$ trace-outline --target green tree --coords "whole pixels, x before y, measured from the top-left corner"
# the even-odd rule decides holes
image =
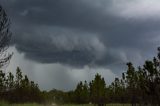
[[[154,105],[160,102],[159,101],[160,96],[159,98],[160,94],[159,96],[160,90],[159,92],[160,88],[160,68],[158,63],[159,63],[157,59],[155,58],[154,57],[153,61],[147,61],[145,62],[143,70],[144,70],[145,84],[143,88],[146,88],[144,89],[146,94],[147,94],[147,98],[149,98],[151,103]]]
[[[16,88],[19,88],[21,86],[22,78],[23,78],[21,70],[19,67],[17,67],[16,72]]]
[[[6,82],[5,73],[3,73],[2,69],[0,72],[0,99],[3,99],[4,97],[4,93],[6,89],[5,80]]]
[[[10,90],[14,89],[14,76],[10,71],[8,75],[7,76],[7,80],[8,84],[7,88],[8,86],[8,90]]]
[[[138,79],[137,78],[137,74],[134,67],[133,67],[132,63],[128,62],[130,63],[127,63],[128,69],[126,75],[127,89],[128,92],[131,99],[132,106],[136,105],[136,90]]]
[[[82,81],[79,83],[78,83],[74,93],[75,95],[75,102],[81,104],[83,104],[83,93],[82,95],[83,89],[83,85]]]
[[[8,53],[7,50],[9,46],[10,38],[11,40],[11,35],[12,35],[10,31],[10,21],[5,11],[2,7],[1,5],[0,7],[0,68],[4,67],[2,66],[7,66],[9,63],[12,56],[12,54]],[[1,70],[0,75],[0,98],[2,98],[4,94],[3,94],[6,90],[7,85],[8,87],[8,82],[5,77],[5,72],[4,74]]]
[[[118,79],[120,78],[115,78],[114,83],[113,81],[110,87],[111,90],[112,88],[111,92],[112,90],[112,98],[114,102],[119,103],[124,103],[125,93],[125,88],[123,80]]]
[[[97,73],[95,76],[94,80],[90,82],[90,96],[92,103],[97,104],[100,106],[103,106],[105,104],[106,98],[106,86],[104,78],[100,77],[102,76]]]
[[[83,85],[83,89],[82,93],[83,99],[83,103],[86,103],[84,104],[89,103],[89,87],[87,81],[85,81]]]
[[[84,104],[89,103],[89,90],[88,86],[87,81],[83,82],[85,83],[83,84],[82,80],[80,83],[79,82],[76,88],[74,93],[75,95],[75,102],[80,104]]]
[[[1,69],[0,74],[0,90],[1,92],[5,91],[5,83],[6,77],[5,79],[5,74]]]

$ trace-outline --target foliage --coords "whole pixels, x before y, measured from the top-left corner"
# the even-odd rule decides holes
[[[124,74],[123,72],[121,78],[115,78],[115,80],[108,86],[106,86],[104,79],[98,74],[96,74],[94,80],[93,80],[88,84],[85,80],[85,82],[80,81],[77,85],[76,89],[73,91],[65,92],[61,91],[61,97],[63,97],[63,103],[70,103],[83,104],[90,103],[90,102],[94,104],[103,105],[107,103],[118,103],[125,104],[129,103],[133,106],[137,104],[144,105],[150,104],[151,105],[160,105],[160,54],[159,52],[158,56],[153,58],[153,60],[149,61],[150,60],[145,61],[144,65],[140,67],[136,68],[135,69],[131,62],[127,63],[127,70]]]
[[[84,104],[89,103],[89,90],[87,82],[85,81],[83,85],[83,82],[78,83],[78,84],[74,92],[75,96],[75,102],[80,104]]]
[[[8,74],[6,74],[2,71],[0,71],[0,100],[5,100],[9,102],[16,103],[34,102],[36,102],[40,103],[43,99],[41,95],[41,91],[39,89],[38,85],[33,82],[34,81],[29,81],[28,77],[26,76],[27,75],[23,76],[22,72],[19,67],[18,67],[16,71],[16,76],[15,74],[16,78],[10,71]]]
[[[101,106],[107,103],[117,103],[126,104],[130,103],[133,105],[137,104],[144,105],[149,104],[156,105],[160,105],[160,59],[155,57],[151,61],[147,60],[143,66],[139,67],[135,69],[131,62],[127,63],[127,70],[124,74],[123,72],[121,78],[115,78],[115,79],[111,84],[107,86],[104,79],[104,78],[100,76],[102,75],[96,74],[94,79],[88,83],[87,81],[82,82],[81,80],[77,85],[75,90],[66,92],[60,90],[54,89],[50,91],[40,91],[39,86],[32,81],[28,80],[30,79],[25,75],[24,75],[19,67],[17,68],[15,77],[11,72],[10,72],[6,74],[2,71],[0,71],[0,100],[5,100],[14,103],[36,102],[41,103],[39,102],[45,101],[46,103],[69,104],[89,104],[89,103],[101,105]]]
[[[101,77],[101,75],[97,74],[95,75],[95,79],[90,82],[90,94],[91,102],[95,104],[102,105],[105,103],[106,97],[106,86],[104,78]]]

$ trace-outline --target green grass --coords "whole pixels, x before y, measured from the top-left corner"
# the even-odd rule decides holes
[[[27,103],[29,104],[13,104],[10,106],[43,106],[38,104],[32,103],[34,104]]]
[[[6,102],[2,101],[0,102],[0,106],[8,106],[8,104]]]
[[[81,105],[73,104],[65,104],[60,106],[95,106],[92,104],[85,104]],[[106,106],[132,106],[129,104],[106,104]]]
[[[2,102],[4,101],[0,102],[0,106],[42,106],[44,105],[40,105],[35,103],[31,103],[19,104],[10,104],[6,102]]]
[[[6,102],[2,102],[4,101],[0,102],[0,106],[44,106],[44,105],[36,104],[37,103],[32,103],[18,104],[10,104]],[[54,105],[57,106],[95,106],[92,104],[82,104],[84,105],[80,104],[82,105],[74,104],[66,104],[62,105]],[[132,106],[129,104],[123,104],[125,105],[121,104],[106,104],[106,106]],[[45,105],[46,106],[53,106],[51,105]]]

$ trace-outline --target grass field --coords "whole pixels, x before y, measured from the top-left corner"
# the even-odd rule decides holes
[[[78,105],[76,104],[70,104],[58,105],[54,105],[56,104],[52,105],[42,105],[34,103],[30,104],[29,103],[23,104],[9,104],[5,102],[0,102],[0,106],[95,106],[91,104]],[[132,106],[129,104],[106,104],[106,106]]]
[[[79,105],[75,104],[77,105],[71,104],[67,104],[63,105],[60,106],[93,106],[95,105],[89,104]],[[106,104],[106,106],[132,106],[129,104]]]
[[[5,102],[0,102],[0,106],[43,106],[45,105],[34,104],[36,103],[29,104],[31,103],[21,104],[9,104]]]

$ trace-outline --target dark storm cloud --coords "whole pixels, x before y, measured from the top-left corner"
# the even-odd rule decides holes
[[[11,14],[18,20],[24,20],[22,21],[26,24],[28,23],[42,25],[52,25],[57,26],[72,27],[72,28],[76,27],[84,29],[89,29],[93,30],[99,28],[97,29],[102,29],[103,24],[101,23],[104,22],[106,20],[103,15],[106,15],[101,11],[102,10],[95,7],[93,7],[87,4],[85,4],[84,0],[79,1],[69,0],[66,1],[62,0],[45,0],[47,1],[41,0],[29,0],[25,1],[17,0],[13,2],[9,5],[11,9],[12,8],[13,8],[13,12]],[[22,16],[25,15],[22,19],[21,15]],[[107,18],[111,18],[113,17],[109,17]],[[99,16],[101,17],[96,17]]]
[[[133,59],[142,56],[147,58],[148,54],[144,53],[154,49],[150,49],[158,45],[157,41],[148,41],[158,36],[159,32],[158,31],[160,26],[158,19],[154,20],[150,19],[140,21],[135,19],[127,19],[118,15],[113,14],[112,11],[113,2],[111,0],[105,1],[107,0],[83,0],[79,1],[75,0],[28,0],[24,1],[20,0],[4,1],[1,0],[2,3],[7,10],[9,14],[13,21],[13,29],[15,33],[13,39],[13,43],[18,51],[24,53],[25,57],[38,62],[45,63],[61,63],[69,65],[79,66],[88,65],[99,65],[104,66],[112,64],[121,64],[130,60],[137,61]],[[101,4],[105,4],[104,6]]]

